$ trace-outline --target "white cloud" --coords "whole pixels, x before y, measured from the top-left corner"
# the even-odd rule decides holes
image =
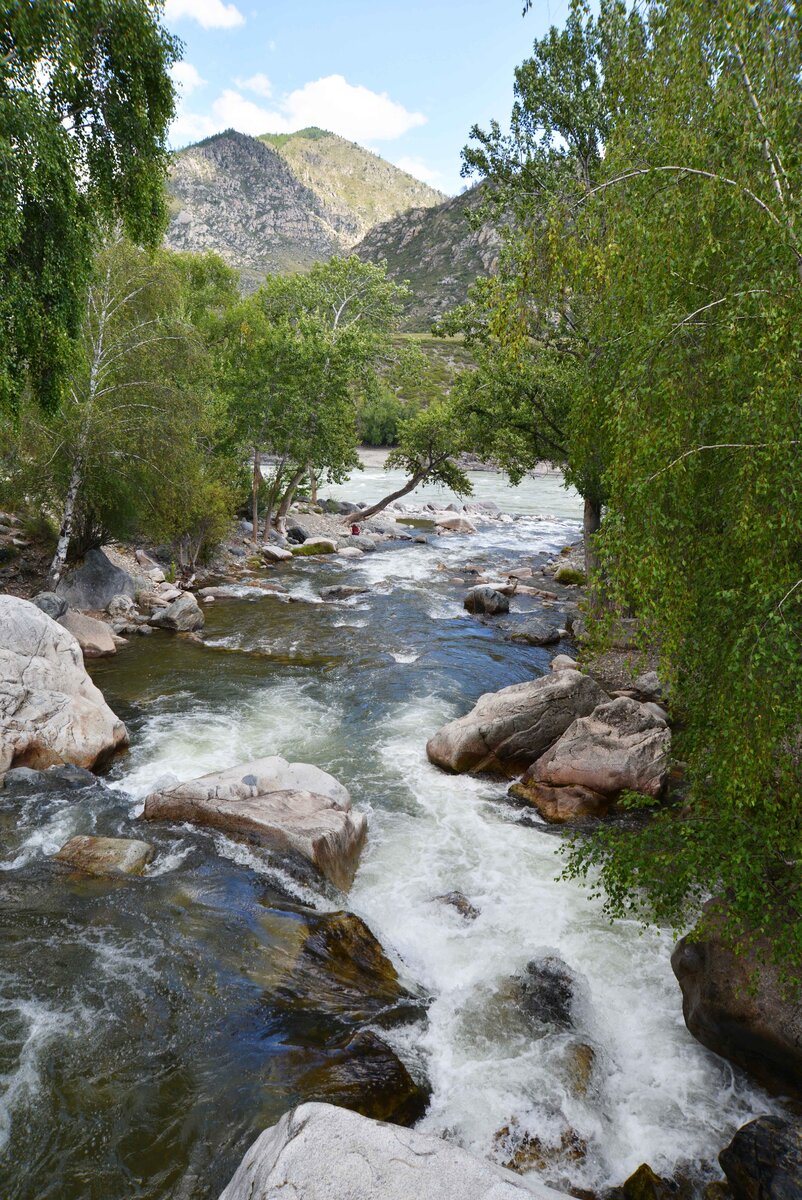
[[[442,178],[442,173],[436,169],[428,167],[422,160],[409,156],[403,156],[394,160],[395,165],[415,178],[437,188]]]
[[[226,89],[214,102],[212,106],[213,123],[217,132],[231,127],[239,132],[256,136],[272,130],[273,113],[231,89]]]
[[[269,79],[265,74],[260,72],[246,79],[238,78],[235,81],[237,87],[243,90],[252,92],[264,98],[269,98],[272,94],[272,86]]]
[[[409,111],[383,93],[376,93],[362,86],[349,84],[342,75],[331,75],[308,83],[286,96],[281,105],[284,116],[284,124],[291,130],[316,125],[358,142],[392,140],[427,122],[423,113]]]
[[[195,20],[204,28],[231,28],[244,24],[245,17],[233,3],[226,4],[221,0],[166,0],[164,15],[167,23],[187,17]]]
[[[171,129],[171,141],[178,146],[230,127],[245,134],[290,133],[309,126],[318,126],[360,143],[392,140],[427,122],[423,113],[409,111],[384,93],[376,93],[362,86],[350,85],[342,75],[332,75],[308,83],[285,96],[273,108],[260,105],[233,89],[225,89],[214,101],[209,115],[193,114],[182,108]],[[242,88],[252,85],[255,79],[268,83],[263,75],[237,83]]]
[[[173,80],[182,96],[187,96],[197,89],[205,85],[206,81],[192,64],[186,61],[180,61],[173,64],[170,71]]]

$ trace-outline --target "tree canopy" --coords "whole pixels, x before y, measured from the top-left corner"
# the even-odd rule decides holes
[[[467,162],[487,171],[514,217],[510,240],[519,275],[485,306],[485,325],[514,361],[509,371],[486,371],[466,391],[472,403],[489,387],[496,410],[506,399],[517,356],[525,364],[509,412],[529,388],[564,397],[569,471],[596,469],[608,512],[597,541],[610,609],[637,613],[645,644],[657,649],[677,720],[674,749],[685,765],[685,779],[635,832],[612,829],[573,845],[568,871],[601,882],[610,915],[634,914],[684,927],[709,893],[724,894],[732,937],[769,936],[784,962],[802,962],[802,927],[796,899],[802,878],[802,656],[802,433],[800,222],[802,167],[798,97],[802,44],[798,11],[781,0],[755,6],[687,0],[627,6],[604,0],[597,15],[575,2],[565,31],[548,34],[516,76],[517,96],[510,141],[493,128]],[[553,348],[535,332],[533,314],[567,342],[571,368],[555,373]],[[597,131],[596,151],[571,132],[578,83],[586,119]],[[596,620],[595,643],[603,646],[606,620]],[[524,337],[511,336],[523,311]]]
[[[62,399],[82,318],[85,294],[101,232],[118,223],[129,238],[142,245],[158,245],[166,219],[164,192],[167,128],[175,106],[169,68],[178,56],[178,44],[160,24],[160,5],[154,0],[83,0],[76,4],[55,0],[6,0],[0,25],[0,273],[4,282],[0,298],[0,407],[16,404],[27,385],[44,408],[54,409]]]

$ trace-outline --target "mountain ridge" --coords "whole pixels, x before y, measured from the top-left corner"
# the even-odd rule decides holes
[[[174,153],[168,183],[171,217],[166,236],[166,245],[175,250],[214,250],[241,272],[245,287],[255,286],[268,273],[307,269],[314,261],[325,261],[333,255],[347,253],[374,225],[414,206],[425,208],[443,203],[443,195],[365,148],[315,126],[291,135],[266,135],[256,138],[228,129]]]

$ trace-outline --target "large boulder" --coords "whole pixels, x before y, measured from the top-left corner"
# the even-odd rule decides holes
[[[116,644],[111,626],[91,616],[68,609],[66,613],[59,618],[59,623],[71,633],[77,640],[85,659],[112,655],[116,653]]]
[[[509,612],[509,599],[496,590],[489,586],[480,586],[470,589],[464,599],[464,606],[467,611],[475,614],[479,613],[489,615],[494,615]]]
[[[203,613],[194,595],[186,591],[162,609],[152,615],[150,619],[150,625],[178,632],[194,632],[204,627],[205,619]]]
[[[80,647],[73,635],[32,603],[8,595],[0,596],[0,773],[13,765],[43,768],[64,762],[87,768],[101,765],[128,742],[127,732],[86,673]]]
[[[56,586],[56,594],[67,601],[71,609],[103,611],[114,597],[120,595],[135,597],[137,585],[132,576],[112,563],[102,550],[94,549],[88,551],[81,565],[68,573]]]
[[[70,839],[54,856],[56,860],[74,869],[88,874],[102,876],[122,874],[127,875],[141,875],[149,862],[153,859],[155,851],[151,844],[135,839],[77,835]]]
[[[587,715],[605,701],[606,695],[590,677],[577,671],[563,670],[481,696],[471,712],[443,727],[427,744],[427,755],[434,764],[455,772],[486,771],[512,776],[521,772],[548,749],[578,717]]]
[[[477,531],[476,527],[467,517],[454,513],[445,512],[435,516],[435,524],[438,530],[442,532],[449,532],[471,534],[475,534]]]
[[[787,985],[770,959],[771,948],[764,940],[732,949],[719,933],[721,918],[720,901],[712,901],[706,906],[704,931],[681,939],[670,961],[683,994],[683,1013],[688,1029],[702,1044],[748,1071],[758,1080],[775,1092],[802,1095],[802,1002]]]
[[[57,620],[67,612],[68,606],[67,602],[61,597],[57,596],[54,592],[44,591],[33,597],[32,602],[44,612],[53,619]]]
[[[728,1181],[734,1200],[798,1200],[802,1193],[802,1126],[799,1121],[766,1115],[754,1120],[737,1131],[732,1141],[719,1155],[719,1161]]]
[[[308,764],[291,764],[277,757],[212,774],[150,794],[146,799],[143,818],[195,823],[250,837],[279,852],[302,857],[337,887],[347,891],[353,879],[367,831],[365,815],[351,811],[349,794],[334,778]]]
[[[625,789],[649,796],[658,797],[668,776],[671,735],[666,723],[635,701],[623,696],[598,706],[590,715],[578,718],[535,764],[525,778],[551,786],[580,786],[613,798]],[[574,673],[569,671],[557,672],[557,679]]]
[[[559,1200],[561,1193],[527,1180],[483,1160],[444,1140],[368,1118],[328,1104],[308,1103],[291,1110],[252,1144],[220,1200],[272,1200],[279,1195],[307,1200],[435,1200],[523,1200],[534,1195],[544,1200]]]

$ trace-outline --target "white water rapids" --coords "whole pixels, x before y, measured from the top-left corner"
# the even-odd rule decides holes
[[[498,1160],[528,1136],[544,1149],[543,1178],[559,1185],[595,1189],[621,1182],[644,1160],[661,1175],[713,1161],[736,1127],[772,1106],[766,1097],[692,1039],[683,1022],[680,993],[670,967],[671,939],[623,921],[612,928],[583,888],[556,878],[561,867],[555,833],[519,824],[519,811],[503,802],[505,786],[484,779],[448,776],[427,763],[424,744],[435,730],[470,706],[425,675],[394,703],[384,705],[374,727],[355,730],[336,689],[289,676],[251,693],[235,710],[197,706],[190,695],[148,721],[120,786],[139,796],[165,773],[182,779],[266,753],[281,753],[318,763],[339,776],[370,815],[370,839],[347,905],[364,918],[410,982],[420,983],[433,998],[426,1024],[392,1035],[398,1053],[428,1073],[434,1098],[421,1126]],[[368,627],[401,672],[414,673],[425,662],[435,627],[462,617],[461,589],[435,587],[468,560],[507,561],[514,554],[556,549],[576,535],[576,500],[557,490],[548,476],[546,502],[564,506],[560,518],[483,523],[477,537],[439,539],[435,547],[409,546],[349,563],[349,582],[369,585],[372,594],[337,605],[331,626],[359,640]],[[540,1035],[504,995],[511,976],[545,953],[560,957],[580,981],[579,1028]],[[423,606],[432,626],[403,627],[371,613],[372,599],[385,596],[398,614],[409,600]],[[435,897],[454,890],[464,893],[480,914],[471,922]],[[292,593],[316,600],[319,581],[313,566],[291,581]],[[578,1043],[593,1050],[589,1076],[577,1087],[574,1051]],[[265,633],[248,639],[235,632],[221,643],[267,649],[278,644]],[[369,761],[348,750],[368,737],[374,746]],[[236,856],[253,857],[220,838],[220,847]],[[290,653],[304,649],[301,636],[289,643]],[[495,1136],[506,1127],[506,1143]]]
[[[421,987],[431,999],[425,1021],[381,1032],[413,1070],[426,1074],[434,1091],[421,1127],[504,1163],[519,1148],[538,1177],[558,1187],[598,1191],[621,1183],[642,1161],[666,1176],[687,1168],[697,1181],[718,1176],[716,1156],[738,1127],[774,1103],[688,1034],[670,964],[671,938],[624,922],[610,927],[585,889],[560,879],[559,835],[542,825],[521,823],[521,810],[505,801],[505,785],[488,779],[445,775],[426,761],[425,742],[443,723],[466,712],[480,694],[547,670],[550,651],[509,643],[463,612],[464,586],[450,582],[469,561],[492,570],[556,551],[578,535],[579,502],[549,475],[527,482],[518,508],[528,514],[519,521],[482,520],[477,535],[432,538],[432,545],[398,544],[356,560],[297,561],[278,572],[297,602],[256,594],[208,606],[204,648],[156,633],[95,668],[98,683],[129,723],[133,747],[114,769],[121,811],[110,817],[107,798],[34,800],[15,813],[16,843],[0,863],[0,884],[19,874],[32,947],[43,930],[45,973],[55,972],[65,937],[85,965],[79,978],[67,953],[56,983],[26,972],[30,952],[21,953],[17,979],[0,981],[0,1029],[8,1005],[8,1045],[0,1039],[0,1140],[29,1120],[46,1097],[53,1046],[93,1047],[92,1036],[125,1037],[137,1004],[117,1009],[150,963],[142,1015],[160,1011],[163,976],[178,964],[165,996],[179,997],[175,1025],[167,1012],[124,1062],[143,1106],[130,1120],[146,1132],[151,1111],[181,1128],[183,1102],[215,1116],[222,1095],[230,1097],[232,1139],[247,1130],[232,1097],[256,1121],[264,1085],[260,1017],[249,1028],[251,997],[226,954],[228,921],[242,939],[249,925],[233,922],[253,874],[309,906],[332,907],[314,888],[294,881],[275,857],[222,836],[160,826],[144,912],[134,890],[116,889],[108,905],[97,885],[75,885],[62,927],[49,925],[64,884],[36,871],[70,835],[97,830],[143,837],[129,821],[158,779],[187,779],[273,753],[317,764],[342,779],[370,820],[368,844],[346,905],[366,921],[411,987]],[[533,1021],[516,1002],[513,978],[531,962],[549,956],[563,961],[579,996],[567,1029]],[[141,1192],[149,1197],[207,1196],[204,1165],[173,1182],[168,1155],[163,1183],[154,1167]],[[176,1087],[197,1057],[208,1064],[208,1078],[158,1108],[160,1071]],[[332,583],[362,584],[369,591],[338,603],[321,603],[320,588]],[[105,1084],[101,1075],[84,1104],[88,1160],[94,1153],[93,1104]],[[470,920],[437,897],[461,891],[479,915]],[[282,1081],[271,1079],[270,1115],[283,1110]],[[230,1013],[230,1040],[215,1041],[224,1025],[218,1009],[242,1001]],[[485,475],[483,499],[504,499]],[[229,980],[230,990],[217,999],[218,980]],[[13,1200],[30,1200],[20,1181]]]

